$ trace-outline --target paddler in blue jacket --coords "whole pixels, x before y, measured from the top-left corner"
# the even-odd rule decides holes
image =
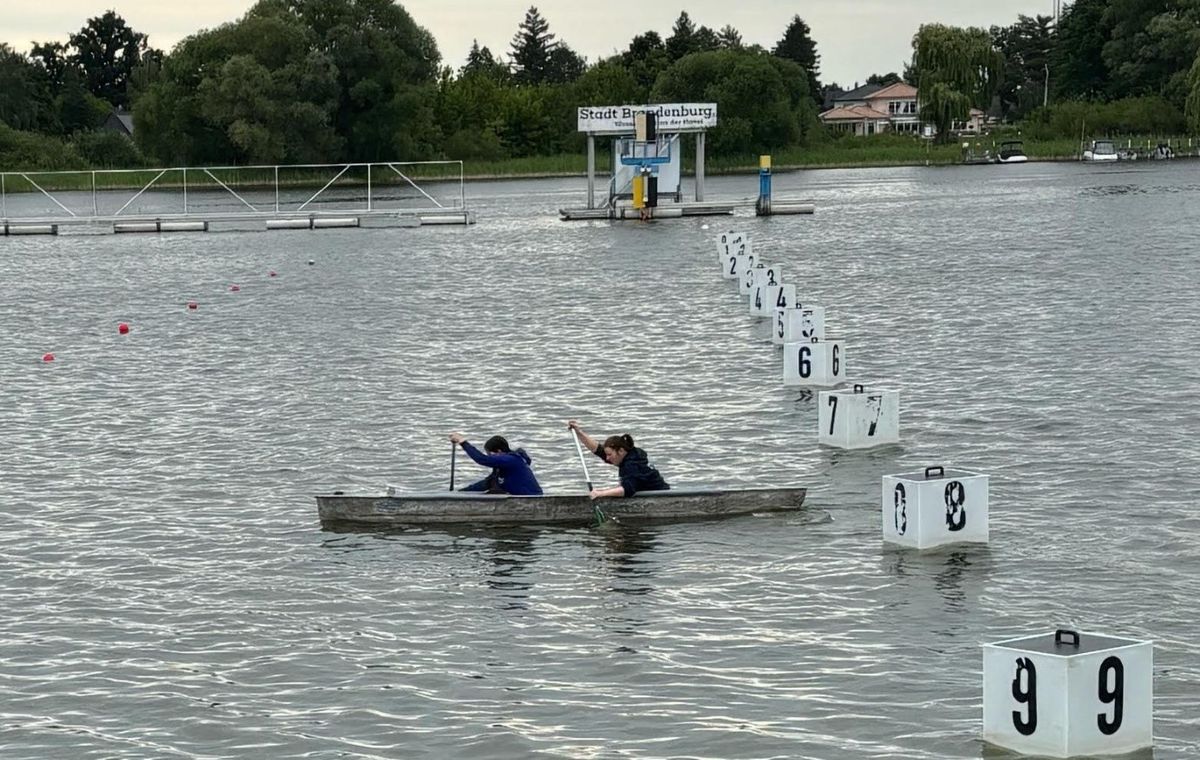
[[[618,467],[620,485],[605,489],[593,489],[590,493],[591,499],[628,497],[643,491],[669,490],[669,486],[656,468],[650,465],[645,451],[635,446],[632,437],[628,434],[610,436],[602,444],[584,432],[577,421],[570,420],[567,427],[576,433],[586,448],[608,463]]]
[[[479,465],[492,468],[492,473],[485,478],[462,489],[464,491],[496,493],[504,493],[512,495],[541,495],[543,492],[531,468],[531,458],[521,447],[513,451],[504,437],[494,436],[485,441],[483,453],[468,442],[461,433],[453,433],[449,437],[454,444],[459,445],[468,456]]]

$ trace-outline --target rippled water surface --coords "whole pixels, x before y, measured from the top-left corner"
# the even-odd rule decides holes
[[[1155,758],[1189,758],[1200,752],[1198,347],[1200,343],[1200,168],[1185,162],[1110,167],[1059,165],[807,172],[776,177],[777,193],[816,201],[816,217],[671,220],[650,225],[558,222],[556,208],[583,204],[582,179],[468,184],[476,227],[0,240],[0,485],[0,757],[17,758],[976,758],[998,754],[981,742],[981,643],[1063,627],[1155,640]],[[446,488],[451,430],[479,439],[498,431],[529,450],[548,490],[581,490],[583,478],[563,421],[571,416],[598,434],[630,431],[674,485],[808,485],[804,513],[632,530],[414,530],[385,533],[327,533],[317,524],[314,492]],[[729,224],[745,230],[807,300],[827,306],[832,336],[845,338],[850,379],[901,390],[903,445],[858,453],[817,447],[815,402],[781,386],[781,354],[718,269],[712,237]],[[886,549],[880,541],[879,477],[936,463],[991,474],[991,545],[918,554]],[[755,177],[710,179],[709,197],[749,197]],[[483,474],[460,460],[458,478]]]

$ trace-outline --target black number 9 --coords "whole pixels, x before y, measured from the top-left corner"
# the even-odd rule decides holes
[[[1019,710],[1012,711],[1012,718],[1014,726],[1018,732],[1025,736],[1031,736],[1037,730],[1037,696],[1036,667],[1030,659],[1022,657],[1016,660],[1016,670],[1012,684],[1012,696],[1018,703],[1026,705],[1026,716]],[[1026,676],[1024,689],[1021,688],[1022,672]]]
[[[1124,697],[1123,690],[1124,670],[1122,661],[1116,656],[1110,656],[1101,663],[1098,676],[1098,692],[1099,700],[1105,704],[1111,704],[1113,713],[1111,720],[1105,712],[1099,713],[1097,717],[1098,728],[1104,735],[1109,736],[1114,734],[1120,729],[1123,718],[1123,705]],[[1113,674],[1113,687],[1109,689],[1109,673]]]

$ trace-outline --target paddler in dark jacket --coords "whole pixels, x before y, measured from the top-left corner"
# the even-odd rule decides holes
[[[655,467],[650,465],[646,453],[641,449],[636,447],[631,436],[627,434],[610,436],[601,444],[585,432],[576,420],[570,420],[567,427],[577,433],[584,446],[608,463],[618,467],[620,485],[605,489],[593,489],[590,493],[591,498],[629,497],[639,492],[646,491],[668,490],[669,486]]]
[[[486,441],[482,452],[468,442],[462,434],[454,433],[449,436],[451,441],[460,446],[471,459],[480,465],[493,468],[489,476],[460,490],[517,495],[541,495],[543,492],[531,468],[531,458],[522,448],[512,450],[506,439],[500,436],[493,436]]]

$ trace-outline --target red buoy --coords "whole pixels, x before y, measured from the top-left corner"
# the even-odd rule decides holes
[[[277,274],[274,270],[270,270],[272,271],[269,271],[269,277],[275,277],[278,275]]]
[[[127,323],[122,322],[118,324],[118,332],[123,335],[129,333],[130,329]]]
[[[55,359],[55,355],[52,353],[47,353],[43,355],[42,360],[44,362],[53,362]]]
[[[230,290],[232,292],[237,292],[241,291],[239,286],[235,284],[236,285],[231,285]]]
[[[198,309],[198,303],[195,301],[189,301],[186,307],[190,310],[194,310]]]

